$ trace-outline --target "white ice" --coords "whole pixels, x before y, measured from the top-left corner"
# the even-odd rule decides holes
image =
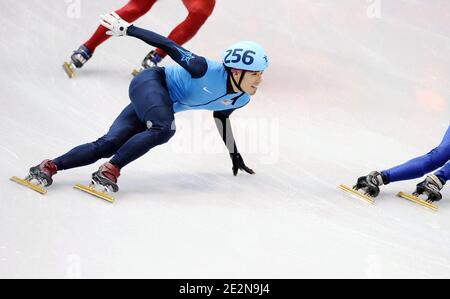
[[[53,0],[3,0],[0,15],[0,104],[0,278],[304,278],[308,277],[329,278],[450,278],[450,187],[445,188],[437,213],[396,197],[397,191],[412,191],[420,179],[386,186],[373,207],[344,194],[336,188],[340,183],[353,184],[358,176],[390,167],[427,152],[438,144],[449,124],[450,98],[450,2],[446,0],[279,0],[218,0],[215,12],[195,38],[184,46],[197,53],[218,60],[222,49],[239,40],[256,40],[267,48],[271,62],[260,89],[250,104],[232,116],[235,136],[247,163],[257,174],[232,176],[230,160],[215,130],[211,112],[183,112],[177,116],[178,132],[168,144],[155,149],[123,170],[119,192],[113,205],[73,189],[73,184],[89,182],[90,175],[104,160],[90,166],[60,173],[45,197],[7,180],[13,175],[24,176],[29,168],[45,158],[54,158],[78,144],[93,141],[105,133],[114,118],[127,103],[130,74],[150,48],[139,40],[127,37],[113,39],[101,46],[76,79],[69,80],[60,65],[97,28],[98,15],[120,7],[126,0],[71,1]],[[139,26],[167,35],[187,14],[180,0],[158,2],[150,13],[135,23]]]

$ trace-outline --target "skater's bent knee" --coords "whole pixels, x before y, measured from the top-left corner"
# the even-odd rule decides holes
[[[187,8],[190,14],[191,13],[198,13],[208,17],[211,15],[214,9],[216,2],[215,0],[205,0],[200,2],[200,1],[185,0],[183,1]]]
[[[165,143],[169,141],[175,134],[176,131],[171,129],[167,130],[166,129],[163,133],[162,131],[163,136],[162,137],[162,142]]]
[[[209,17],[210,15],[210,13],[203,11],[198,11],[194,12],[190,12],[187,18],[187,19],[192,21],[195,25],[200,26],[204,24]]]
[[[442,145],[438,147],[439,150],[443,156],[450,157],[450,144],[444,144],[446,145]]]
[[[430,152],[430,153],[432,156],[433,161],[441,166],[442,166],[447,163],[450,159],[450,145],[441,145]]]
[[[175,125],[174,122],[154,122],[148,121],[147,124],[148,129],[151,133],[155,133],[159,135],[159,140],[161,144],[167,142],[175,135],[176,131]]]
[[[131,0],[126,6],[118,11],[117,12],[125,21],[132,22],[134,21],[148,12],[152,6],[155,1],[143,0]]]

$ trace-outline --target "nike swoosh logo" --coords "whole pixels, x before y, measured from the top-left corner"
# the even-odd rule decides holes
[[[203,89],[204,91],[209,93],[211,94],[213,93],[206,88],[208,87],[204,87]]]

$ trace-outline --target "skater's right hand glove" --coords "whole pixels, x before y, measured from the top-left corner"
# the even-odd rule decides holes
[[[101,17],[100,24],[110,30],[106,32],[107,35],[116,36],[123,36],[127,35],[127,31],[128,29],[132,24],[129,23],[123,20],[117,13],[113,12],[108,14],[99,16]]]
[[[246,166],[240,153],[231,153],[230,156],[232,160],[233,166],[233,168],[232,168],[234,176],[235,176],[238,174],[238,170],[241,170],[246,172],[250,174],[255,174],[255,172],[251,169]]]

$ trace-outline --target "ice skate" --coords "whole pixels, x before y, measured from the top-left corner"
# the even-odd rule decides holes
[[[427,196],[427,201],[432,203],[433,202],[439,201],[442,199],[442,195],[440,191],[443,187],[445,183],[440,180],[436,175],[428,175],[425,180],[420,183],[416,185],[416,191],[412,194],[415,196],[419,196],[423,194]]]
[[[443,188],[444,184],[437,176],[433,175],[428,175],[425,180],[416,185],[416,190],[413,194],[409,194],[402,192],[399,193],[398,196],[404,198],[421,205],[429,208],[436,211],[439,209],[434,203],[442,199],[442,195],[439,191]],[[426,196],[425,200],[419,196]]]
[[[152,67],[157,67],[158,65],[162,60],[161,56],[154,50],[152,50],[146,55],[142,62],[141,67],[142,68],[133,70],[132,75],[135,76],[136,76],[141,72],[146,69],[148,69]]]
[[[382,175],[380,172],[376,171],[372,171],[372,172],[365,176],[358,178],[357,182],[353,189],[357,191],[361,190],[365,193],[364,194],[373,198],[377,197],[380,191],[379,185],[380,186],[384,184]]]
[[[377,197],[380,191],[379,186],[384,185],[382,174],[376,171],[374,171],[369,174],[365,176],[358,178],[356,185],[351,188],[345,185],[338,186],[343,190],[357,196],[365,201],[374,204],[374,198]]]
[[[108,162],[100,166],[99,170],[92,174],[92,178],[91,182],[89,186],[80,185],[80,184],[75,185],[75,188],[83,191],[103,199],[111,203],[114,203],[114,198],[108,194],[115,192],[119,190],[117,183],[117,179],[120,175],[120,169],[116,166]]]
[[[82,45],[78,48],[78,49],[74,51],[71,57],[71,61],[70,62],[66,62],[63,64],[63,68],[69,77],[70,78],[71,78],[75,77],[76,73],[76,71],[75,73],[76,68],[82,68],[85,63],[92,57],[92,53],[90,51],[86,46]]]
[[[46,187],[49,187],[53,182],[52,176],[57,173],[57,166],[50,160],[44,160],[43,162],[36,166],[30,168],[28,176],[24,180],[14,176],[11,180],[29,188],[39,193],[43,194],[47,193]]]

